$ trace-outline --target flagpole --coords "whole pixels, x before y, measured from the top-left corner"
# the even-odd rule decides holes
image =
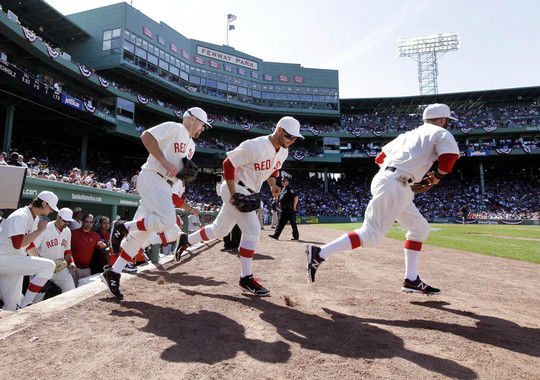
[[[226,28],[226,46],[229,46],[228,34],[229,32],[229,23],[227,19]]]

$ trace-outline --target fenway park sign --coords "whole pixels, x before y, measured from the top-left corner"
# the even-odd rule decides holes
[[[252,69],[257,70],[258,66],[257,62],[225,53],[200,46],[197,46],[197,54],[201,56],[205,56],[211,58]]]

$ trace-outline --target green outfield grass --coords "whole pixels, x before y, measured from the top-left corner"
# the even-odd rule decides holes
[[[490,236],[474,235],[475,234],[487,234],[514,237],[540,239],[540,226],[484,225],[430,224],[431,231],[426,244],[474,252],[489,255],[537,263],[540,263],[540,241],[528,240],[522,240]],[[321,226],[348,231],[361,227],[362,223],[348,223],[344,224],[321,224]],[[402,240],[405,240],[405,230],[396,223],[386,237]]]

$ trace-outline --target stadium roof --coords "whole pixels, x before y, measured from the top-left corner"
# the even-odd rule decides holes
[[[402,112],[417,112],[418,106],[435,103],[443,103],[448,104],[453,110],[462,109],[477,108],[490,104],[512,102],[534,102],[540,100],[540,86],[527,87],[478,91],[454,93],[422,95],[402,97],[374,98],[340,99],[341,113],[355,113],[360,111],[379,112],[383,113],[390,112],[396,112],[396,108]]]
[[[63,15],[44,1],[40,0],[26,0],[22,1],[16,0],[1,0],[2,7],[7,11],[8,9],[15,13],[23,25],[28,27],[44,38],[44,39],[61,46],[65,43],[85,39],[91,37],[88,33]]]

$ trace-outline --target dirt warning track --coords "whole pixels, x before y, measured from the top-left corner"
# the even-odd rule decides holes
[[[141,273],[123,285],[124,301],[115,303],[104,290],[68,308],[44,313],[31,313],[31,307],[11,330],[2,324],[14,318],[1,312],[0,327],[5,327],[0,341],[1,377],[80,378],[236,378],[240,377],[279,378],[402,378],[416,376],[422,378],[537,378],[540,365],[540,265],[424,245],[419,271],[426,282],[442,289],[442,295],[435,297],[405,294],[400,290],[403,268],[402,241],[386,239],[380,247],[356,250],[334,255],[318,270],[316,283],[308,285],[305,270],[305,242],[326,242],[344,232],[321,227],[301,225],[300,230],[302,242],[275,241],[264,235],[255,255],[254,274],[271,292],[272,297],[256,298],[247,295],[238,287],[239,261],[236,255],[220,251],[221,243],[186,255],[181,262]],[[289,239],[287,228],[281,237]]]

